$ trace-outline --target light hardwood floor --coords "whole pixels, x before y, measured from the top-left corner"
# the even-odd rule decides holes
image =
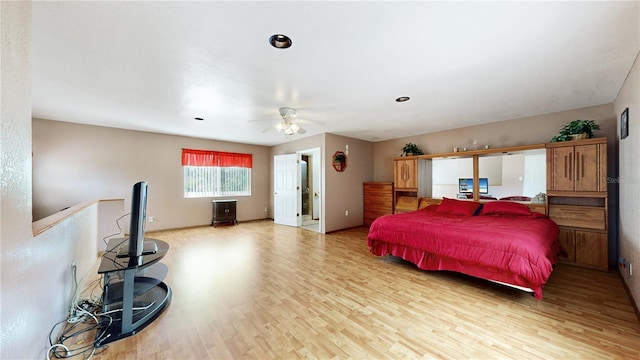
[[[329,358],[378,359],[409,358],[478,359],[636,359],[640,358],[640,325],[618,275],[558,264],[544,290],[541,302],[527,293],[482,280],[448,272],[426,272],[394,257],[378,257],[369,253],[366,240],[367,228],[356,228],[325,235],[301,229],[275,225],[269,220],[229,226],[207,227],[150,233],[146,236],[168,241],[171,247],[163,262],[170,267],[166,282],[173,290],[172,303],[158,320],[135,336],[109,344],[109,348],[93,359],[260,359]]]

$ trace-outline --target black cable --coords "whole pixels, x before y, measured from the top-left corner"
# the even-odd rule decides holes
[[[112,236],[119,235],[123,230],[120,225],[119,222],[121,219],[131,214],[130,212],[121,216],[115,221],[117,226],[120,231],[117,233],[105,236],[102,240],[105,244],[106,245],[108,244],[106,240],[108,238]]]
[[[121,242],[116,245],[110,250],[106,250],[104,254],[101,256],[104,258],[106,254],[111,253],[117,253],[116,248],[117,250],[119,246],[128,241],[129,241],[130,238],[129,237],[125,237]]]
[[[50,347],[47,355],[52,354],[57,358],[68,358],[77,356],[82,354],[84,358],[89,358],[94,355],[103,353],[108,347],[108,345],[98,345],[105,337],[108,328],[113,322],[113,318],[108,315],[101,315],[100,321],[95,315],[101,304],[86,299],[78,301],[76,301],[79,289],[77,280],[76,267],[73,272],[74,297],[73,297],[68,318],[54,324],[49,333],[49,341]],[[71,348],[63,343],[64,342],[93,330],[96,330],[96,337],[86,345],[75,348]],[[102,240],[108,246],[107,238],[120,234],[123,230],[119,223],[121,219],[131,214],[127,213],[116,219],[116,224],[120,232],[105,236]],[[105,252],[102,256],[103,260],[107,253],[113,253],[124,243],[130,239],[126,237],[123,240],[110,250]],[[69,322],[69,319],[77,319],[81,317],[75,315],[79,309],[81,314],[87,313],[87,317],[85,321]],[[55,330],[60,324],[65,324],[55,343],[52,338]],[[104,275],[102,275],[97,285],[104,293]],[[90,320],[90,325],[79,328],[82,325],[88,325]],[[108,319],[108,324],[104,322]],[[93,295],[93,289],[90,294]]]
[[[112,317],[108,315],[103,315],[100,317],[108,318],[109,322],[108,324],[104,325],[103,324],[102,333],[98,335],[97,334],[94,342],[94,346],[101,343],[103,340],[110,336],[110,335],[105,336],[107,333],[108,328],[112,325],[113,321]],[[101,346],[105,346],[103,345],[99,345],[98,347]],[[102,324],[102,320],[100,323]]]
[[[63,319],[65,320],[60,321],[53,325],[53,326],[50,331],[49,336],[49,345],[52,346],[54,345],[52,338],[53,332],[57,326],[63,323],[67,323],[67,319]]]
[[[84,359],[89,353],[89,357],[104,352],[108,347],[108,345],[98,345],[105,337],[108,328],[113,322],[112,316],[103,315],[101,321],[94,322],[96,318],[91,317],[90,320],[86,320],[82,322],[69,324],[65,320],[61,321],[54,325],[49,335],[49,340],[51,347],[49,350],[56,358],[68,358],[77,356],[82,354]],[[83,346],[72,348],[64,344],[66,341],[95,329],[96,329],[96,335],[92,341]],[[58,337],[58,341],[54,345],[51,338],[55,327],[63,323],[67,324],[62,334]],[[72,330],[78,328],[80,324],[91,325],[77,330],[72,333],[68,333]],[[109,321],[105,325],[103,319]],[[63,351],[57,348],[63,348]]]
[[[103,352],[109,347],[105,345],[98,345],[99,341],[103,340],[106,333],[106,328],[113,322],[112,318],[108,316],[104,316],[104,320],[108,319],[108,325],[104,327],[106,322],[100,320],[95,315],[101,306],[100,302],[90,299],[82,299],[73,304],[73,310],[67,319],[57,322],[51,329],[49,333],[49,340],[50,348],[48,349],[47,358],[69,358],[81,355],[86,359]],[[84,345],[75,347],[64,344],[81,335],[86,335],[95,329],[96,333],[93,338],[87,337],[81,340],[88,342]],[[65,326],[58,332],[60,333],[55,342],[53,338],[54,331],[62,324]],[[82,319],[83,316],[85,320],[70,323],[69,319]],[[98,279],[96,284],[93,289],[102,285]],[[80,345],[77,341],[74,345]]]
[[[62,323],[68,323],[64,320],[57,323],[52,329],[49,336],[49,340],[51,345],[49,352],[53,354],[57,358],[68,358],[83,354],[95,348],[95,341],[91,341],[86,345],[75,348],[71,348],[63,343],[64,342],[77,336],[85,333],[98,327],[98,324],[94,323],[91,326],[78,330],[71,334],[67,335],[69,331],[77,328],[81,323],[76,323],[70,324],[70,326],[67,330],[65,325],[65,331],[58,337],[57,341],[54,345],[51,336],[56,326]],[[64,351],[57,350],[62,347]],[[87,323],[87,320],[82,323]]]

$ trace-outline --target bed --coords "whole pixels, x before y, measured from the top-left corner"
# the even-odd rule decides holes
[[[482,204],[471,201],[444,198],[440,205],[430,205],[417,211],[387,215],[378,218],[371,224],[368,235],[368,244],[371,253],[378,256],[392,255],[400,257],[417,265],[420,269],[453,271],[531,291],[537,299],[542,299],[542,288],[552,272],[560,248],[557,238],[559,227],[545,215],[530,211],[526,205],[508,201],[493,201]]]

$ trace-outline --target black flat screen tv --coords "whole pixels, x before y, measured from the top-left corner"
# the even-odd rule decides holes
[[[473,193],[473,178],[459,178],[459,193]],[[479,194],[488,194],[488,178],[479,178]]]
[[[134,184],[132,191],[129,236],[127,248],[120,248],[116,257],[128,257],[134,260],[132,264],[139,262],[141,255],[153,254],[157,252],[157,245],[155,241],[144,241],[148,189],[148,184],[144,181]]]
[[[141,256],[144,245],[144,236],[146,216],[146,210],[148,191],[148,185],[146,181],[142,181],[134,184],[132,192],[129,239],[128,257],[136,257]]]

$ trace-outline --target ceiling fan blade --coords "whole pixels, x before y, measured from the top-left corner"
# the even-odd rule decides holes
[[[325,123],[321,121],[316,120],[302,119],[298,118],[297,120],[296,118],[296,122],[302,123],[313,124],[320,125],[324,125]]]
[[[262,133],[264,133],[273,128],[277,125],[276,124],[272,124],[270,125],[264,129],[263,128]]]

